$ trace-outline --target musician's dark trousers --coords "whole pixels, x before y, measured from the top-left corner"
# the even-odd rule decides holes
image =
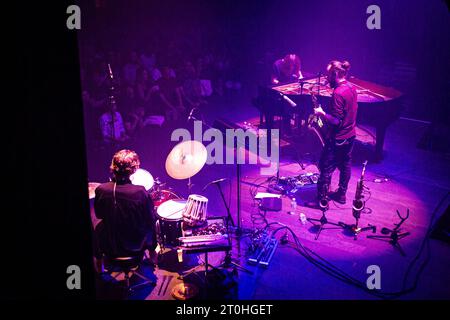
[[[326,142],[320,158],[319,164],[320,176],[317,184],[319,200],[327,197],[328,195],[332,175],[335,169],[338,168],[340,172],[339,181],[339,187],[344,194],[347,190],[351,174],[351,156],[354,143],[355,137],[343,140],[339,140],[333,139]]]

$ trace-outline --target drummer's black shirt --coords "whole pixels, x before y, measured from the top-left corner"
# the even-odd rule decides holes
[[[135,185],[128,181],[116,184],[115,199],[113,194],[114,182],[108,182],[100,185],[95,192],[94,208],[96,217],[102,220],[96,228],[96,233],[99,237],[98,244],[102,253],[112,257],[126,256],[140,251],[144,248],[147,241],[151,238],[154,233],[154,206],[149,194],[144,187]]]

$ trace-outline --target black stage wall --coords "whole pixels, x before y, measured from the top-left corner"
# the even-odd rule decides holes
[[[15,44],[13,61],[14,87],[17,91],[6,93],[11,99],[4,107],[14,115],[3,119],[9,123],[14,147],[12,157],[9,151],[4,155],[3,171],[12,176],[6,180],[8,193],[4,202],[2,228],[1,257],[2,274],[1,297],[8,299],[24,298],[31,299],[41,299],[94,298],[94,275],[92,267],[91,230],[87,189],[86,160],[76,32],[66,28],[68,1],[26,3],[20,8],[16,7],[14,25],[10,27]],[[69,275],[65,272],[70,265],[78,265],[81,270],[81,290],[69,290],[65,284]]]

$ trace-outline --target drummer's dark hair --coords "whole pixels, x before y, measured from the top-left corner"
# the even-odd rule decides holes
[[[139,157],[136,152],[128,149],[124,149],[115,153],[112,160],[110,168],[111,172],[116,176],[123,177],[127,177],[133,174],[138,169],[140,165],[140,161]]]

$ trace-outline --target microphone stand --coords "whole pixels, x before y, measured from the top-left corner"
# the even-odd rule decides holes
[[[233,267],[235,271],[236,270],[239,269],[250,274],[254,273],[239,264],[236,259],[232,258],[231,250],[227,250],[226,253],[224,260],[217,268],[228,268]],[[217,186],[225,207],[227,212],[227,216],[226,223],[227,234],[230,234],[229,228],[229,224],[231,221],[232,226],[235,227],[235,224],[231,216],[231,212],[229,207],[226,201],[221,185],[221,181],[220,181],[213,183]],[[205,189],[207,188],[209,184],[204,188]]]
[[[115,112],[113,109],[113,105],[115,104],[114,91],[115,90],[114,85],[114,80],[112,70],[110,64],[108,63],[109,76],[110,84],[108,101],[108,105],[110,110],[111,118],[111,123],[110,128],[113,146],[114,147],[116,146],[115,125]]]
[[[235,229],[234,231],[237,238],[238,250],[240,256],[240,246],[239,237],[242,236],[243,232],[241,225],[240,205],[241,197],[241,186],[240,169],[240,165],[236,160],[237,170],[237,227],[235,227],[235,224],[231,216],[231,211],[227,203],[221,187],[220,182],[215,183],[218,187],[223,201],[227,211],[227,218],[226,225],[228,235],[229,233],[229,221],[231,221],[233,226]],[[236,270],[239,269],[250,274],[253,274],[253,272],[240,265],[237,260],[232,258],[231,249],[226,254],[224,261],[219,267],[227,268],[232,267]],[[211,126],[202,120],[198,119],[192,115],[188,116],[188,121],[192,119],[195,121],[201,121],[201,123],[210,129],[216,129]]]
[[[250,274],[253,274],[253,272],[247,269],[238,263],[238,260],[232,258],[232,255],[231,250],[227,250],[226,253],[224,260],[218,267],[219,268],[228,268],[233,267],[234,271],[234,272],[238,269],[239,269]],[[227,211],[227,216],[226,225],[227,233],[230,234],[229,229],[229,223],[231,222],[232,226],[235,227],[235,224],[231,216],[230,208],[229,207],[227,203],[221,186],[221,182],[216,182],[218,183],[214,183],[218,188],[222,199],[224,204]],[[238,227],[236,230],[236,234],[240,228],[239,223],[240,219],[238,221]],[[239,215],[238,214],[238,220],[239,219]],[[239,238],[238,241],[239,243]]]
[[[243,234],[243,232],[241,224],[241,175],[241,169],[240,165],[237,160],[236,162],[236,166],[237,184],[236,189],[237,187],[237,226],[235,230],[235,234],[239,237]],[[199,121],[204,125],[210,129],[215,129],[204,121],[196,118],[195,116],[191,115],[188,117],[188,121],[190,120]],[[233,221],[233,223],[233,228],[235,225]]]
[[[190,115],[188,117],[188,123],[192,118],[192,120],[197,121],[201,121],[203,126],[204,125],[207,126],[209,128],[211,128],[211,126],[210,126],[202,120],[197,119],[197,118],[192,115],[194,110],[198,109],[197,108],[193,108],[191,111]],[[188,190],[188,194],[190,195],[192,191],[192,186],[195,185],[191,183],[191,177],[189,177],[188,180],[188,185],[187,183]]]
[[[217,187],[221,196],[223,202],[227,212],[227,230],[228,228],[228,223],[231,222],[232,226],[235,227],[235,224],[232,218],[230,209],[227,203],[221,186],[221,182],[218,182],[214,183]]]

